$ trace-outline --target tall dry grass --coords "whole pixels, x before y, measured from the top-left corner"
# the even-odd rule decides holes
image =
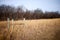
[[[21,20],[15,21],[13,23],[13,27],[15,28],[12,28],[12,22],[10,20],[10,28],[8,30],[7,21],[0,21],[0,40],[60,40],[60,19],[40,19],[38,20],[24,20],[26,21]]]

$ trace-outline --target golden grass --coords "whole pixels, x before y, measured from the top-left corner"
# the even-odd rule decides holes
[[[60,18],[58,19],[46,19],[32,20],[24,20],[26,21],[22,20],[18,20],[13,22],[13,27],[15,28],[12,28],[12,21],[10,21],[10,27],[8,31],[8,28],[7,23],[9,22],[5,21],[0,21],[0,40],[5,40],[3,39],[10,40],[60,40]]]

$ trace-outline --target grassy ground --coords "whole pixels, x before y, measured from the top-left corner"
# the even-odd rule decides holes
[[[8,22],[6,21],[0,21],[0,40],[60,40],[60,18],[58,19],[46,19],[32,20],[24,20],[26,21],[22,20],[18,20],[13,22],[13,28],[12,25],[12,21],[10,21],[10,28],[8,28]]]

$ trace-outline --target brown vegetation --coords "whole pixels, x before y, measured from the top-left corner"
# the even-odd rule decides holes
[[[32,20],[24,20],[26,21],[21,20],[15,21],[13,23],[14,23],[13,27],[15,28],[12,28],[12,24],[11,20],[10,23],[10,28],[8,30],[7,21],[0,21],[0,40],[60,40],[60,18],[58,19],[46,19]]]

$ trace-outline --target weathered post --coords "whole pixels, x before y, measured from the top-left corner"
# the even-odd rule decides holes
[[[7,27],[8,25],[8,31],[10,27],[10,22],[8,21],[10,21],[8,17],[7,19],[8,23]]]
[[[25,17],[23,20],[25,21]]]
[[[25,18],[23,18],[23,21],[25,25]]]
[[[25,18],[23,18],[23,23],[25,26]]]
[[[12,30],[14,30],[14,26],[13,22],[14,20],[12,18]]]
[[[8,39],[10,40],[10,20],[11,19],[7,18],[7,22],[8,34]]]

